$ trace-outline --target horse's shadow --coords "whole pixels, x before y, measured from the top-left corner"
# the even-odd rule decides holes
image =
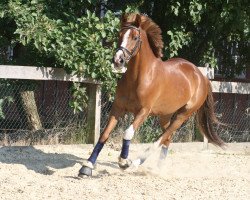
[[[32,146],[21,146],[15,147],[11,146],[13,147],[1,147],[0,150],[0,163],[13,164],[20,164],[24,165],[27,169],[35,171],[37,173],[48,175],[52,175],[55,171],[52,169],[61,169],[74,166],[77,163],[81,163],[82,159],[76,156],[69,154],[61,153],[63,154],[57,153],[46,153],[39,149],[37,149]]]

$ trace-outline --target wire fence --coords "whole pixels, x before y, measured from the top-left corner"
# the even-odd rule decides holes
[[[59,81],[34,81],[0,80],[0,145],[18,145],[41,144],[53,144],[82,143],[86,143],[87,127],[87,110],[74,114],[73,109],[68,105],[72,98],[70,90],[70,83]],[[215,129],[225,142],[250,142],[250,95],[224,94],[215,94],[215,106],[217,116],[221,122],[227,124],[227,127],[216,126]],[[133,141],[143,143],[155,141],[162,133],[157,117],[149,117],[139,129]],[[174,134],[173,142],[181,142],[202,141],[203,137],[199,132],[196,125],[194,115]],[[110,141],[115,142],[121,142],[124,132],[131,124],[134,117],[130,114],[126,114],[119,122],[111,136]],[[112,103],[109,99],[109,94],[103,91],[101,106],[101,131],[104,129],[108,121]]]
[[[217,116],[220,121],[226,125],[227,126],[219,126],[215,127],[218,133],[224,141],[229,142],[249,142],[250,140],[250,95],[244,94],[246,95],[232,94],[218,94],[218,93],[215,95],[216,99],[216,105],[215,103],[216,112]]]
[[[77,143],[84,142],[84,136],[86,133],[86,111],[80,112],[74,114],[73,109],[68,105],[72,98],[70,90],[70,85],[68,82],[58,81],[32,81],[9,80],[0,82],[0,98],[1,102],[0,107],[0,145],[44,144],[63,143]]]

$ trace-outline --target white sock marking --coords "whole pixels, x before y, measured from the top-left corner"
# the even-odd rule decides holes
[[[124,135],[124,139],[127,140],[131,140],[133,138],[135,130],[134,131],[133,125],[130,125],[128,129],[125,131]]]

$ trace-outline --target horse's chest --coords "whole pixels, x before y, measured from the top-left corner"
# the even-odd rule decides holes
[[[122,79],[118,84],[118,88],[116,96],[116,100],[121,108],[123,108],[126,112],[137,113],[143,106],[143,102],[145,102],[145,98],[141,96],[142,90],[144,95],[145,94],[147,93],[144,91],[148,91],[146,86],[143,84],[136,82],[133,83],[126,80],[127,79]]]
[[[130,93],[128,93],[125,95],[120,96],[119,101],[121,106],[124,107],[125,111],[134,113],[138,112],[141,107],[141,105],[138,99],[136,94]]]

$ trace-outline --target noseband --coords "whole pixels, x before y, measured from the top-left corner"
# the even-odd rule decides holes
[[[126,26],[122,28],[122,30],[124,29],[128,30],[126,29],[134,29],[138,31],[139,33],[139,35],[135,45],[133,49],[130,51],[125,47],[120,46],[116,51],[117,53],[120,49],[123,52],[124,58],[127,63],[134,55],[137,49],[139,49],[138,51],[140,50],[142,41],[141,42],[140,32],[140,28],[138,28],[134,26],[130,25],[132,26]],[[126,58],[126,53],[129,56],[127,57]]]

